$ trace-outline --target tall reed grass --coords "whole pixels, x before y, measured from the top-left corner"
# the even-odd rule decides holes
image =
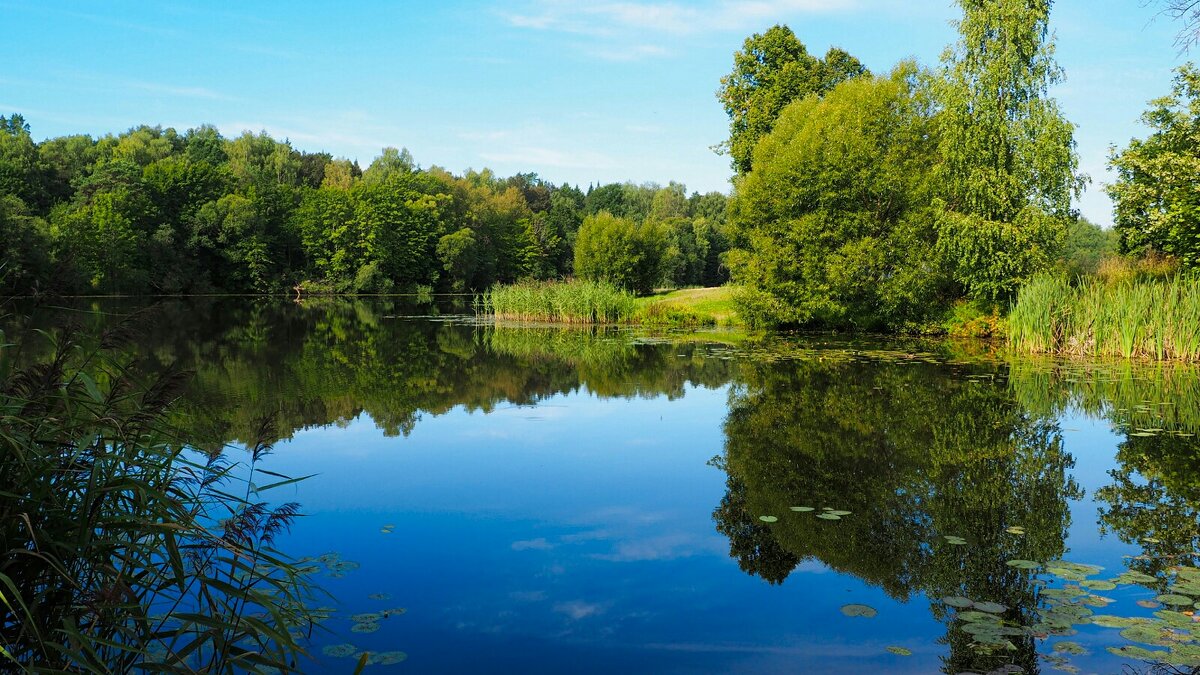
[[[1039,275],[1022,288],[1008,320],[1009,346],[1021,352],[1200,361],[1200,277],[1178,274],[1166,279],[1132,279],[1109,283],[1094,279],[1083,279],[1076,286],[1059,276]]]
[[[631,320],[636,308],[636,301],[633,295],[609,283],[578,280],[563,282],[524,282],[508,285],[497,284],[477,299],[477,309],[498,319],[508,320],[587,324],[622,323]]]
[[[10,358],[17,348],[0,337],[0,671],[93,673],[136,672],[300,672],[304,639],[320,618],[308,607],[315,598],[307,573],[275,548],[275,539],[289,527],[299,508],[294,502],[272,506],[263,500],[266,490],[296,482],[259,466],[274,436],[266,424],[240,468],[220,453],[198,454],[166,422],[188,376],[181,373],[144,385],[110,351],[121,339],[122,328],[100,337],[100,348],[89,349],[70,331],[55,334],[52,354],[21,368]]]

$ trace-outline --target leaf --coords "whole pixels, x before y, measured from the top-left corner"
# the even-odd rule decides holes
[[[885,649],[891,653],[900,656],[912,656],[912,651],[904,647],[898,646],[889,646]]]
[[[877,614],[877,610],[870,606],[862,604],[848,604],[841,607],[840,610],[846,616],[851,617],[874,618]]]
[[[778,518],[775,516],[765,515],[759,517],[759,520],[766,523],[774,523],[778,521]]]

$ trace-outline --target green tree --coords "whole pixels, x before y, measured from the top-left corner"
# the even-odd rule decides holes
[[[1155,251],[1176,256],[1186,268],[1200,267],[1200,198],[1195,189],[1195,177],[1200,171],[1200,70],[1190,64],[1176,69],[1171,95],[1151,101],[1149,110],[1142,115],[1142,121],[1152,131],[1146,139],[1133,139],[1127,147],[1119,152],[1113,148],[1109,165],[1117,171],[1117,180],[1107,189],[1115,204],[1115,228],[1118,233],[1121,252],[1138,254]]]
[[[944,53],[941,74],[933,82],[941,109],[938,115],[941,163],[937,181],[945,207],[938,250],[953,264],[955,277],[973,298],[997,300],[1011,296],[1019,283],[1053,259],[1072,216],[1071,199],[1078,196],[1086,179],[1077,175],[1078,160],[1073,137],[1074,126],[1064,118],[1048,89],[1062,80],[1062,71],[1053,59],[1054,43],[1049,31],[1051,0],[958,0],[963,11],[957,44]]]
[[[629,219],[616,217],[605,211],[585,218],[580,228],[575,246],[574,271],[583,279],[607,281],[638,293],[649,293],[660,280],[663,237],[660,228],[653,224],[639,224]]]
[[[744,287],[740,303],[745,317],[762,324],[855,326],[860,328],[893,327],[921,319],[937,308],[946,277],[928,254],[937,236],[932,224],[930,179],[936,159],[936,142],[927,99],[917,84],[916,66],[904,63],[888,77],[861,77],[840,84],[823,98],[809,97],[791,104],[755,150],[755,170],[738,180],[730,209],[730,231],[735,243],[727,258],[734,280]]]
[[[755,34],[746,39],[742,50],[734,54],[734,71],[722,78],[717,95],[730,119],[730,138],[721,148],[731,156],[733,169],[739,174],[747,174],[752,168],[754,147],[761,138],[770,132],[783,109],[791,102],[809,95],[824,95],[840,82],[868,73],[867,69],[854,57],[837,48],[831,48],[824,60],[810,55],[803,44],[787,26],[776,25],[762,34]]]

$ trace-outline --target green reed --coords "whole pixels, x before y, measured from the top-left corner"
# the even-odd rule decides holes
[[[1126,279],[1111,284],[1097,279],[1084,279],[1074,286],[1062,277],[1048,275],[1035,276],[1020,292],[1008,320],[1009,345],[1020,352],[1200,361],[1200,277],[1180,274],[1164,279]]]
[[[620,323],[629,322],[637,305],[633,295],[609,283],[578,280],[563,282],[521,282],[509,285],[496,285],[477,300],[477,309],[498,319],[509,320],[588,324]]]
[[[27,672],[301,672],[302,636],[312,630],[319,616],[308,608],[315,596],[306,572],[274,548],[276,538],[288,529],[299,508],[294,502],[273,506],[262,499],[266,490],[296,482],[260,468],[274,435],[266,423],[239,467],[220,453],[198,454],[166,422],[189,376],[180,373],[146,384],[139,381],[115,351],[126,325],[100,337],[100,346],[89,350],[73,332],[50,333],[53,352],[20,369],[10,357],[20,347],[0,341],[0,669]]]

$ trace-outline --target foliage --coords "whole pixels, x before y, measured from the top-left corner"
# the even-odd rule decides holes
[[[822,99],[812,97],[792,103],[784,112],[769,135],[755,148],[755,170],[740,180],[730,210],[732,236],[737,245],[726,257],[735,281],[743,287],[739,307],[750,322],[761,324],[850,326],[867,329],[900,326],[922,320],[938,303],[949,280],[929,253],[937,237],[932,216],[929,177],[936,158],[928,102],[918,87],[916,67],[904,63],[888,77],[857,78],[837,86]]]
[[[495,285],[482,299],[483,310],[499,319],[593,324],[598,323],[621,323],[629,320],[635,307],[633,295],[606,281],[590,281],[576,280],[569,282],[526,282],[509,285]]]
[[[1115,204],[1115,228],[1120,238],[1120,248],[1123,253],[1141,254],[1150,251],[1168,254],[1178,258],[1186,268],[1200,267],[1200,199],[1196,195],[1193,177],[1200,169],[1200,71],[1194,65],[1184,65],[1176,71],[1171,95],[1150,101],[1151,108],[1142,115],[1142,121],[1152,131],[1145,140],[1133,139],[1125,149],[1111,152],[1110,165],[1117,171],[1117,181],[1107,188]]]
[[[314,593],[305,574],[273,546],[298,512],[296,503],[271,506],[261,498],[271,487],[295,482],[285,477],[260,481],[258,465],[269,450],[266,439],[252,445],[244,470],[245,491],[235,497],[238,469],[220,453],[199,457],[167,422],[186,377],[170,374],[143,388],[129,368],[110,354],[127,325],[102,335],[99,348],[85,348],[71,332],[58,334],[48,356],[0,376],[0,524],[0,659],[36,671],[104,673],[148,669],[164,672],[296,672],[303,654],[298,635],[311,630],[316,617],[306,608]],[[0,357],[20,355],[20,346],[3,345]],[[12,358],[0,358],[0,364],[11,368]],[[260,438],[273,433],[263,426]]]
[[[1011,297],[1019,283],[1054,259],[1071,215],[1071,200],[1082,188],[1084,179],[1078,176],[1073,124],[1067,122],[1047,90],[1062,80],[1062,72],[1054,60],[1054,44],[1049,32],[1050,0],[958,0],[963,10],[958,43],[944,53],[942,69],[932,83],[939,105],[937,186],[946,213],[937,249],[955,264],[954,276],[971,298],[999,300]]]
[[[101,138],[75,135],[35,143],[23,117],[0,118],[0,224],[5,233],[0,252],[6,288],[28,292],[36,286],[68,293],[273,293],[295,288],[351,293],[408,292],[420,287],[462,293],[524,278],[557,279],[572,274],[575,241],[585,215],[607,210],[642,224],[651,218],[664,233],[657,256],[671,260],[672,284],[720,283],[725,277],[719,261],[724,249],[724,194],[688,195],[681,184],[616,184],[589,187],[587,194],[570,185],[556,186],[531,173],[501,179],[488,170],[455,175],[436,167],[422,169],[407,150],[386,147],[364,172],[356,162],[298,150],[263,133],[224,138],[211,125],[179,133],[170,128],[142,126]]]
[[[1098,273],[1104,260],[1114,257],[1117,253],[1118,238],[1115,229],[1105,229],[1081,217],[1069,226],[1062,251],[1061,260],[1063,271],[1071,278],[1094,275]]]
[[[661,280],[661,268],[664,234],[656,223],[639,224],[629,219],[615,216],[606,211],[584,218],[576,239],[574,271],[582,279],[609,283],[636,293],[649,293]]]
[[[964,634],[937,598],[952,596],[991,600],[1005,605],[1005,621],[1024,624],[1037,604],[1037,589],[1027,574],[1006,564],[1011,558],[1046,560],[1061,557],[1070,520],[1069,502],[1082,494],[1071,475],[1074,459],[1065,451],[1054,419],[1026,412],[1005,388],[977,383],[920,359],[897,361],[826,349],[792,360],[745,362],[732,391],[725,427],[726,448],[719,462],[727,473],[727,493],[714,513],[717,529],[729,537],[730,553],[746,571],[774,584],[784,583],[797,564],[809,561],[856,577],[901,601],[922,596],[930,598],[934,616],[946,624],[949,655],[943,660],[946,672],[986,672],[1012,662],[1032,672],[1037,666],[1036,642],[1028,636],[1013,637],[1013,648],[989,653]],[[790,510],[795,506],[844,510],[850,513],[836,523]],[[971,375],[995,376],[995,368],[965,365]],[[765,528],[757,518],[767,513],[780,518]],[[1021,525],[1027,534],[1017,537],[1005,532],[1009,526]],[[946,534],[964,538],[966,546],[948,545]]]
[[[1062,353],[1084,355],[1117,356],[1125,358],[1182,359],[1192,361],[1200,359],[1200,280],[1191,275],[1178,275],[1167,280],[1136,280],[1108,284],[1089,278],[1072,287],[1062,276],[1044,274],[1036,277],[1021,289],[1008,321],[1010,345],[1018,351],[1030,353]]]
[[[722,78],[717,95],[730,119],[730,138],[722,147],[731,157],[733,168],[740,176],[750,172],[754,161],[754,149],[760,139],[770,132],[783,109],[792,102],[810,95],[824,95],[841,82],[869,72],[856,58],[837,48],[831,48],[823,59],[810,55],[803,44],[787,26],[775,25],[762,34],[755,34],[745,40],[742,50],[734,54],[734,71]]]

